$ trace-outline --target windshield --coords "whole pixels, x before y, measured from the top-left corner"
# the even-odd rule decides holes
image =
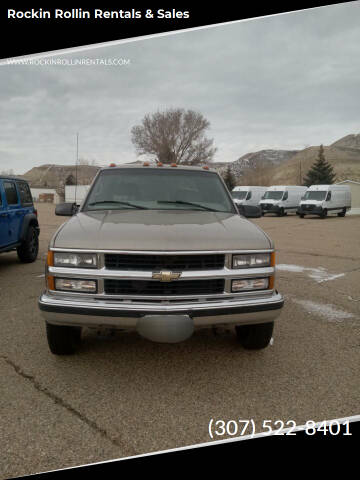
[[[282,197],[284,192],[282,191],[266,191],[264,197],[264,199],[270,199],[277,200],[281,200]]]
[[[148,168],[105,170],[99,174],[84,204],[83,211],[97,210],[134,209],[169,210],[187,210],[228,212],[235,213],[231,200],[222,182],[216,173],[192,170],[172,169],[166,167]]]
[[[324,200],[326,196],[327,191],[308,191],[305,193],[304,200]]]
[[[241,200],[245,199],[247,192],[248,191],[234,191],[230,193],[234,199],[238,199]]]

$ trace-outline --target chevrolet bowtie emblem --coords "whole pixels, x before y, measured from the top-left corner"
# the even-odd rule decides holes
[[[171,282],[171,281],[179,279],[181,275],[181,273],[174,273],[170,271],[163,271],[159,272],[155,272],[152,274],[152,278],[158,280],[159,280],[162,282]]]

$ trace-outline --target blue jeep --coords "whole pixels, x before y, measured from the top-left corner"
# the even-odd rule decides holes
[[[38,256],[39,243],[38,239],[40,231],[37,216],[37,212],[34,206],[30,189],[28,184],[25,180],[13,177],[4,176],[0,176],[0,253],[11,251],[16,249],[20,261],[26,263],[34,262]]]

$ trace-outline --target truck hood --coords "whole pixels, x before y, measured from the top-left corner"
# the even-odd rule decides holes
[[[273,246],[271,241],[259,227],[241,216],[230,213],[198,211],[135,210],[101,210],[103,211],[80,212],[61,226],[53,237],[50,246],[57,248],[80,249],[151,251],[218,250],[260,249],[267,249]]]

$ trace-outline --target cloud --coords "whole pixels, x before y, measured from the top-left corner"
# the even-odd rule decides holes
[[[68,54],[55,55],[53,59],[106,58],[130,59],[130,64],[119,66],[0,66],[0,134],[1,168],[12,168],[20,174],[35,166],[47,163],[71,164],[75,161],[76,132],[80,133],[80,155],[105,165],[113,161],[120,163],[135,160],[135,152],[130,139],[131,127],[139,122],[146,113],[170,107],[192,108],[201,112],[212,123],[208,135],[214,138],[218,149],[216,161],[231,161],[248,152],[265,148],[302,148],[308,144],[329,144],[346,134],[359,132],[359,96],[360,66],[358,60],[360,52],[359,2],[347,3],[158,37]]]

